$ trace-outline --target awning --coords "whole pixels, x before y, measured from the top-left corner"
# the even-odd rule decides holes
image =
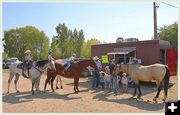
[[[136,50],[136,48],[132,47],[128,47],[124,48],[114,48],[114,51],[107,53],[107,55],[111,55],[120,54],[124,54],[125,55],[130,53],[131,52]]]

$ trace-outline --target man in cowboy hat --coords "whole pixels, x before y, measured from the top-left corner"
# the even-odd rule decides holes
[[[99,86],[100,82],[100,72],[99,74],[100,70],[101,72],[102,66],[100,59],[99,60],[98,56],[95,56],[93,59],[95,62],[97,66],[97,69],[93,71],[93,80],[94,78],[92,85],[92,87],[94,87],[96,83],[96,88]]]
[[[24,67],[23,65],[23,70],[22,73],[23,71],[23,76],[27,78],[29,78],[29,63],[31,60],[31,51],[29,50],[27,50],[24,52],[25,56],[24,65],[23,63]],[[28,75],[27,77],[24,73],[24,70],[28,70]]]
[[[73,62],[79,60],[76,58],[76,54],[74,53],[73,53],[66,63],[65,65],[64,63],[64,70],[62,72],[64,75],[66,70],[67,72],[67,70],[71,65]]]

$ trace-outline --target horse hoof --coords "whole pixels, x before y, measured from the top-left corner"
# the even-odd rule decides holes
[[[157,98],[153,98],[153,101],[157,102]]]
[[[17,93],[19,93],[21,92],[17,90]]]
[[[61,86],[61,89],[63,89],[63,86]]]
[[[163,99],[163,102],[167,101],[165,100],[167,99]]]
[[[9,91],[6,93],[9,94]]]
[[[56,85],[56,89],[59,89],[58,85],[57,87]],[[62,89],[62,88],[61,87],[61,89]]]

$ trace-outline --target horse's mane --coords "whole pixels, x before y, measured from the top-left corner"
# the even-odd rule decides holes
[[[47,61],[49,60],[40,60],[42,61],[37,61],[36,64],[36,66],[41,67],[42,67],[49,62]]]

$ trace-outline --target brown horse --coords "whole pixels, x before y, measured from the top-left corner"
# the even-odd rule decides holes
[[[62,72],[64,68],[62,63],[55,61],[55,63],[56,71],[54,71],[48,70],[47,73],[47,78],[45,82],[44,91],[45,93],[46,87],[46,86],[48,82],[51,83],[51,88],[54,93],[53,84],[53,82],[56,76],[58,75],[68,78],[74,78],[74,89],[75,93],[78,93],[79,92],[78,85],[79,79],[81,75],[82,77],[82,72],[89,66],[90,66],[95,69],[97,69],[96,62],[95,64],[94,60],[90,59],[91,60],[82,60],[75,63],[72,63],[68,70],[67,70],[64,75]]]

